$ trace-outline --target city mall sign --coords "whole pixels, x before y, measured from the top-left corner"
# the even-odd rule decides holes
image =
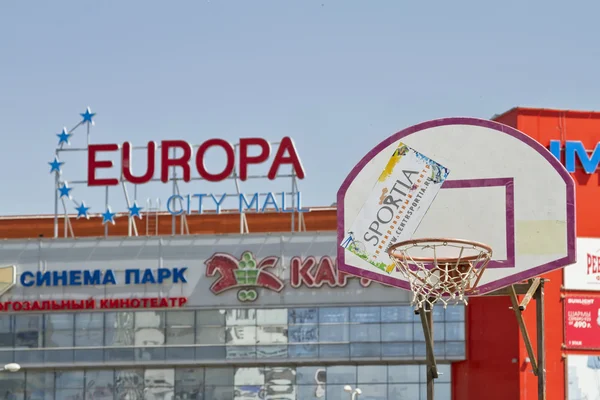
[[[235,178],[238,189],[238,182],[244,182],[254,177],[273,181],[281,177],[305,179],[305,172],[297,149],[291,137],[283,137],[274,149],[272,143],[263,138],[255,137],[241,138],[236,145],[221,138],[209,138],[198,145],[182,140],[149,141],[144,147],[134,147],[131,142],[90,144],[90,128],[94,123],[95,114],[89,108],[81,114],[82,120],[71,130],[64,129],[57,135],[58,141],[54,159],[48,163],[56,182],[56,204],[62,201],[65,213],[69,210],[68,201],[72,202],[78,218],[89,218],[89,209],[79,194],[74,196],[72,184],[83,184],[90,188],[106,188],[106,209],[102,215],[104,224],[114,222],[115,214],[108,204],[108,188],[122,185],[131,218],[142,218],[142,209],[135,200],[130,202],[125,184],[142,185],[152,183],[173,183],[173,193],[164,201],[159,201],[171,215],[203,213],[209,210],[219,213],[227,206],[224,200],[233,198],[237,201],[229,206],[240,213],[248,211],[256,213],[270,211],[291,213],[309,211],[302,207],[301,192],[294,189],[292,193],[286,192],[223,193],[201,192],[179,193],[178,182],[187,183],[192,181],[216,183]],[[63,176],[64,161],[58,157],[67,152],[84,151],[87,159],[86,181],[66,181]],[[87,147],[71,148],[71,140],[79,127],[87,127]],[[207,152],[223,153],[221,167],[215,167],[207,162]],[[258,176],[249,174],[250,166],[265,165],[268,169],[266,174]],[[133,155],[134,150],[141,150],[146,154],[137,159],[134,169]]]

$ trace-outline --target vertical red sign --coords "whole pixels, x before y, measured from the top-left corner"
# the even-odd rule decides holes
[[[600,297],[574,296],[565,297],[565,343],[567,348],[579,349],[600,349]]]

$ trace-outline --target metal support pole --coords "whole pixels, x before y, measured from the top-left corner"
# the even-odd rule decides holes
[[[433,331],[433,312],[431,307],[427,301],[424,306],[419,311],[425,339],[426,347],[427,373],[427,400],[434,400],[434,379],[438,378],[439,376],[437,369],[436,361],[434,352]]]
[[[538,289],[535,295],[536,303],[536,314],[537,336],[537,364],[538,372],[537,376],[538,380],[538,400],[546,400],[546,371],[545,348],[545,329],[544,306],[544,280],[541,278]]]

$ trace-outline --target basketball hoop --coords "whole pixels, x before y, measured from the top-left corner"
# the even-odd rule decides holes
[[[492,248],[484,244],[468,240],[441,238],[424,238],[405,241],[389,246],[387,252],[394,262],[397,269],[410,284],[410,288],[413,293],[412,305],[418,310],[426,303],[431,307],[438,301],[442,302],[445,308],[451,303],[457,304],[461,302],[466,305],[468,296],[477,293],[477,286],[486,267],[492,256]]]

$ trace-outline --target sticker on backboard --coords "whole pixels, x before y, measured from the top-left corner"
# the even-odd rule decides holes
[[[400,142],[377,181],[344,239],[340,245],[348,252],[352,253],[381,270],[391,274],[395,266],[393,261],[386,252],[387,248],[394,243],[410,239],[416,230],[449,174],[449,169]]]

